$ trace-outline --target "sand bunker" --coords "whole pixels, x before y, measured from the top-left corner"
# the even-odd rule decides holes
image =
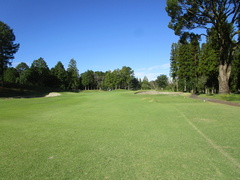
[[[47,95],[44,97],[54,97],[62,95],[59,93],[52,92]]]

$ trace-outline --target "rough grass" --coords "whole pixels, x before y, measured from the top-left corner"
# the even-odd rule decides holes
[[[0,99],[0,179],[238,179],[240,175],[240,124],[239,107],[208,103],[204,103],[200,101],[177,95],[136,95],[132,92],[124,91],[98,92],[85,91],[81,93],[63,93],[62,96],[47,98],[19,99]]]
[[[200,95],[200,97],[208,98],[212,99],[211,98],[227,101],[233,102],[240,103],[240,94],[204,94]]]

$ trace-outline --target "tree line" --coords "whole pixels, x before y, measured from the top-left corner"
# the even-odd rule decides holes
[[[80,75],[78,69],[76,60],[72,59],[69,62],[67,70],[60,60],[53,68],[49,69],[47,64],[43,58],[38,59],[33,61],[30,67],[25,63],[21,62],[15,67],[6,67],[4,71],[4,81],[8,83],[16,83],[23,87],[31,86],[38,87],[46,87],[64,90],[77,90],[81,89],[86,90],[108,90],[123,89],[130,90],[145,89],[143,90],[149,89],[166,88],[168,84],[168,79],[166,75],[162,75],[158,76],[156,81],[148,81],[147,77],[144,77],[143,80],[134,76],[134,71],[131,67],[124,66],[120,69],[110,70],[105,72],[88,70]]]

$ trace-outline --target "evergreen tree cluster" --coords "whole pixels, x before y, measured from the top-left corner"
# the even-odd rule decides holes
[[[50,69],[44,59],[40,57],[39,59],[33,61],[30,67],[26,64],[27,63],[22,62],[15,67],[17,68],[10,67],[6,67],[4,73],[4,82],[9,83],[13,83],[18,84],[22,86],[47,87],[59,89],[78,89],[79,85],[79,75],[75,60],[73,59],[70,60],[67,70],[65,70],[64,65],[59,61],[54,67]]]
[[[4,79],[5,83],[17,84],[23,87],[47,87],[62,90],[80,90],[78,89],[87,90],[113,90],[117,89],[136,90],[141,89],[145,90],[152,89],[165,89],[168,85],[168,78],[166,75],[162,75],[158,76],[156,80],[149,82],[146,76],[142,80],[135,77],[134,72],[130,67],[124,66],[120,69],[119,68],[112,71],[105,71],[107,72],[97,71],[88,70],[80,75],[77,66],[77,62],[73,59],[71,59],[68,65],[68,68],[66,69],[60,60],[54,67],[50,69],[44,59],[40,57],[39,59],[33,61],[30,67],[25,63],[23,62],[14,67],[6,67],[4,73]]]
[[[134,77],[134,71],[129,67],[124,66],[120,69],[116,69],[113,71],[101,72],[103,71],[97,71],[95,72],[91,70],[87,70],[87,71],[81,74],[81,84],[85,90],[90,90],[95,89],[104,90],[123,89],[139,89],[139,81],[138,79]]]
[[[197,63],[206,63],[205,60],[210,58],[210,70],[214,65],[215,63],[211,64],[213,57],[208,57],[207,54],[217,57],[216,61],[218,64],[218,89],[213,87],[214,86],[214,80],[210,81],[211,86],[222,94],[228,94],[232,91],[238,91],[238,80],[237,76],[239,67],[237,66],[239,59],[238,59],[240,39],[240,33],[239,29],[240,25],[240,0],[216,0],[212,1],[206,0],[199,0],[195,1],[191,0],[166,0],[167,5],[165,9],[171,19],[169,23],[168,27],[174,30],[175,35],[180,36],[180,39],[183,44],[179,50],[178,64],[179,62],[178,76],[180,84],[182,83],[185,91],[190,89],[197,90],[197,85],[205,86],[204,80],[208,79],[212,76],[216,77],[211,70],[204,73]],[[196,45],[194,47],[194,37],[197,44],[196,37],[199,38],[204,35],[208,40],[206,47],[201,47],[208,52],[202,53],[205,58],[199,56],[198,60]],[[191,46],[185,45],[188,38],[191,39]],[[202,32],[195,31],[200,28]],[[190,66],[192,68],[183,68],[186,66]],[[182,62],[183,58],[187,62]],[[174,77],[177,72],[173,72]],[[209,52],[209,48],[213,53]],[[209,87],[209,83],[208,85],[205,87]]]
[[[173,43],[171,48],[170,63],[170,75],[172,79],[175,92],[176,91],[181,91],[197,93],[218,93],[219,83],[218,85],[219,69],[218,56],[217,45],[214,40],[214,36],[212,35],[207,37],[206,43],[199,44],[198,38],[192,38],[191,40],[182,42],[181,40],[177,43]],[[238,48],[234,55],[234,59],[232,65],[232,71],[230,79],[230,88],[231,92],[238,92],[240,88],[240,51]]]

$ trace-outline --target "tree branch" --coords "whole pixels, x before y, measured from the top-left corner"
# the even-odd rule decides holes
[[[240,4],[239,2],[236,8],[235,13],[233,16],[232,20],[231,21],[232,25],[236,20],[237,16],[240,12]],[[234,13],[234,11],[232,12]]]
[[[237,31],[233,33],[231,37],[233,38],[234,36],[239,35],[240,37],[240,30],[237,30]]]

